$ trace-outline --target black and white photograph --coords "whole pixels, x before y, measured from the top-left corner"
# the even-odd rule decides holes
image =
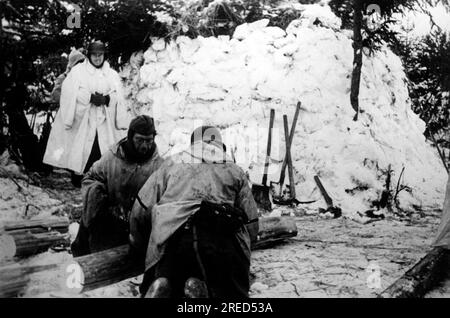
[[[280,300],[316,299],[450,298],[450,0],[0,0],[0,298],[54,299],[145,298],[172,299],[169,313],[281,313]]]

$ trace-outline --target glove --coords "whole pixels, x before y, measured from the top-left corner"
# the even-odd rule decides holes
[[[109,106],[110,98],[110,96],[108,95],[103,95],[105,99],[105,102],[104,104],[107,108]]]
[[[94,105],[97,106],[101,106],[106,104],[106,97],[103,95],[96,92],[95,94],[91,94],[90,102]],[[109,95],[108,98],[109,100]]]

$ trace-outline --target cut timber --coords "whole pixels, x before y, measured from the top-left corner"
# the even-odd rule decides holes
[[[118,247],[80,257],[74,258],[72,264],[74,263],[78,265],[83,275],[82,284],[82,289],[78,292],[83,292],[102,287],[136,276],[142,273],[144,269],[144,265],[142,262],[132,258],[129,253],[129,249],[128,245],[123,245]],[[258,235],[258,240],[251,248],[262,248],[268,245],[272,245],[285,239],[297,235],[297,230],[294,218],[290,217],[266,217],[259,220],[260,229]],[[28,281],[25,273],[20,282],[20,283],[11,284],[6,280],[0,279],[0,295],[8,294],[6,297],[13,297],[19,294]],[[50,274],[56,278],[61,272],[67,264],[60,265],[53,268]],[[15,273],[9,273],[10,266],[0,268],[0,276],[11,277]],[[68,272],[67,275],[73,274],[73,272]]]
[[[12,221],[4,222],[0,223],[0,227],[1,231],[9,232],[12,231],[28,230],[33,233],[40,233],[50,231],[57,231],[61,233],[68,233],[68,228],[70,223],[68,217],[52,217],[50,218],[43,218],[30,220],[16,221]]]
[[[449,270],[450,251],[441,247],[436,247],[424,257],[402,276],[384,291],[381,293],[380,297],[387,298],[418,298],[422,297],[442,280],[448,272]]]
[[[68,235],[59,233],[60,232],[55,231],[39,233],[32,233],[27,230],[16,230],[14,231],[10,231],[0,235],[0,261],[12,257],[24,257],[39,253],[47,250],[48,248],[59,245],[69,246],[69,239]]]
[[[68,245],[68,235],[69,219],[66,217],[50,217],[30,220],[3,222],[0,225],[0,261],[12,257],[24,257],[45,251],[49,248],[58,245]]]
[[[123,245],[118,247],[95,253],[76,258],[73,260],[81,267],[84,277],[83,288],[83,292],[108,285],[142,274],[144,270],[144,263],[138,261],[129,255],[129,245]]]

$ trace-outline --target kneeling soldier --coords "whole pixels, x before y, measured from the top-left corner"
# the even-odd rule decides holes
[[[225,154],[226,148],[222,142],[220,133],[216,127],[203,126],[196,129],[191,136],[191,145],[188,149],[168,158],[156,173],[151,176],[139,192],[139,199],[135,202],[130,218],[130,243],[138,251],[146,251],[146,277],[152,276],[153,280],[147,292],[144,287],[141,291],[148,297],[249,297],[250,242],[255,240],[258,232],[257,208],[251,192],[246,174]]]

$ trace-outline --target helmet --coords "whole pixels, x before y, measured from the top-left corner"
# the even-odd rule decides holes
[[[90,55],[94,53],[106,53],[106,47],[104,43],[100,41],[95,41],[90,43],[89,44],[87,50],[88,51],[88,55]]]

